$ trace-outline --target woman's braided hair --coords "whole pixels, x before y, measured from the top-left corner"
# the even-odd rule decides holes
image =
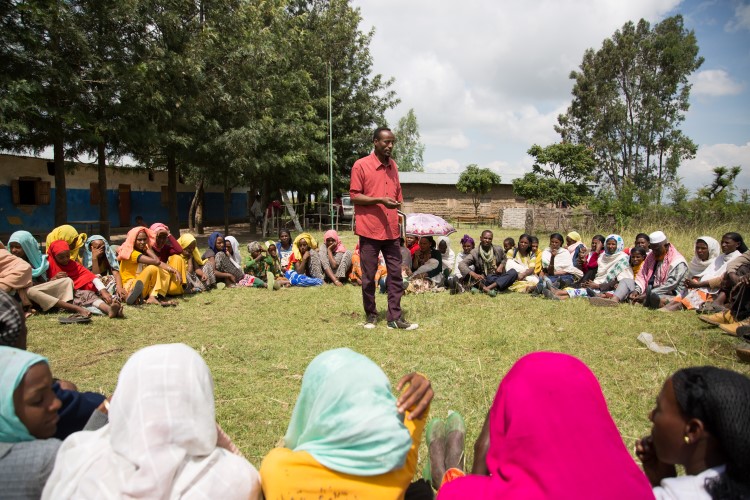
[[[706,489],[714,499],[722,498],[745,499],[750,498],[750,378],[734,371],[708,366],[681,369],[672,376],[675,395],[680,408],[686,417],[699,419],[703,422],[705,429],[716,438],[726,458],[726,472],[706,485]]]

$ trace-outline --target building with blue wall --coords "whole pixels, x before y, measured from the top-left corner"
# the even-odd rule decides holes
[[[21,229],[37,234],[45,234],[55,226],[55,188],[54,165],[49,159],[3,154],[0,158],[0,234],[6,235]],[[166,204],[167,172],[130,167],[107,167],[107,199],[110,228],[128,228],[134,225],[135,217],[141,215],[147,223],[168,222],[168,208]],[[66,168],[67,221],[91,221],[99,219],[98,175],[96,166],[80,163]],[[224,219],[223,203],[224,197],[222,187],[206,186],[204,200],[204,223],[209,224],[222,224]],[[252,195],[247,188],[234,188],[231,195],[230,221],[247,221]],[[194,195],[194,185],[179,182],[177,188],[177,203],[181,227],[187,227],[189,209]]]

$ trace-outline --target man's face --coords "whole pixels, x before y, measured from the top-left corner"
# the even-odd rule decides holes
[[[492,245],[493,237],[493,233],[490,231],[486,231],[481,234],[480,240],[481,244],[484,248],[488,248]]]
[[[374,142],[374,149],[377,156],[383,156],[387,158],[390,158],[393,147],[395,144],[395,137],[393,133],[389,131],[381,131],[378,138]]]
[[[660,257],[664,255],[665,255],[667,248],[667,244],[669,243],[663,242],[659,243],[650,243],[649,247],[656,257]]]

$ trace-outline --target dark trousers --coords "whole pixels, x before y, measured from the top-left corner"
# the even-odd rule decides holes
[[[496,274],[492,274],[488,276],[484,279],[484,285],[489,286],[495,283],[497,291],[502,291],[506,289],[512,285],[518,278],[518,274],[516,270],[512,269],[500,275]]]
[[[378,254],[382,252],[386,265],[387,271],[386,284],[388,303],[387,321],[394,321],[401,317],[400,299],[404,292],[401,268],[401,256],[399,240],[377,240],[360,236],[359,240],[360,252],[360,262],[362,273],[362,284],[363,304],[366,315],[377,314],[375,298],[375,276],[378,265]]]

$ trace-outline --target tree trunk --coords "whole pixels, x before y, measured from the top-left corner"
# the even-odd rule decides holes
[[[100,141],[97,145],[98,175],[99,205],[99,220],[109,222],[108,207],[107,175],[106,170],[106,149],[104,141]],[[110,224],[100,226],[101,235],[103,236],[108,240],[110,237]]]
[[[64,159],[64,144],[61,125],[54,139],[54,146],[55,192],[55,226],[60,226],[67,223],[67,198],[66,181]]]
[[[170,151],[167,155],[168,191],[168,204],[169,218],[168,225],[172,234],[179,234],[180,227],[177,200],[177,170],[175,154],[174,152]]]
[[[195,232],[196,218],[197,209],[198,205],[198,199],[201,193],[202,189],[203,182],[201,179],[196,185],[196,190],[193,197],[189,211],[188,218],[188,224],[190,233]]]
[[[197,234],[201,235],[204,234],[204,220],[203,216],[204,208],[204,182],[202,178],[198,185],[197,194],[197,204],[195,214],[195,222]]]
[[[228,182],[225,181],[224,192],[224,235],[226,236],[229,232],[229,216],[231,204],[231,187],[229,187]]]

